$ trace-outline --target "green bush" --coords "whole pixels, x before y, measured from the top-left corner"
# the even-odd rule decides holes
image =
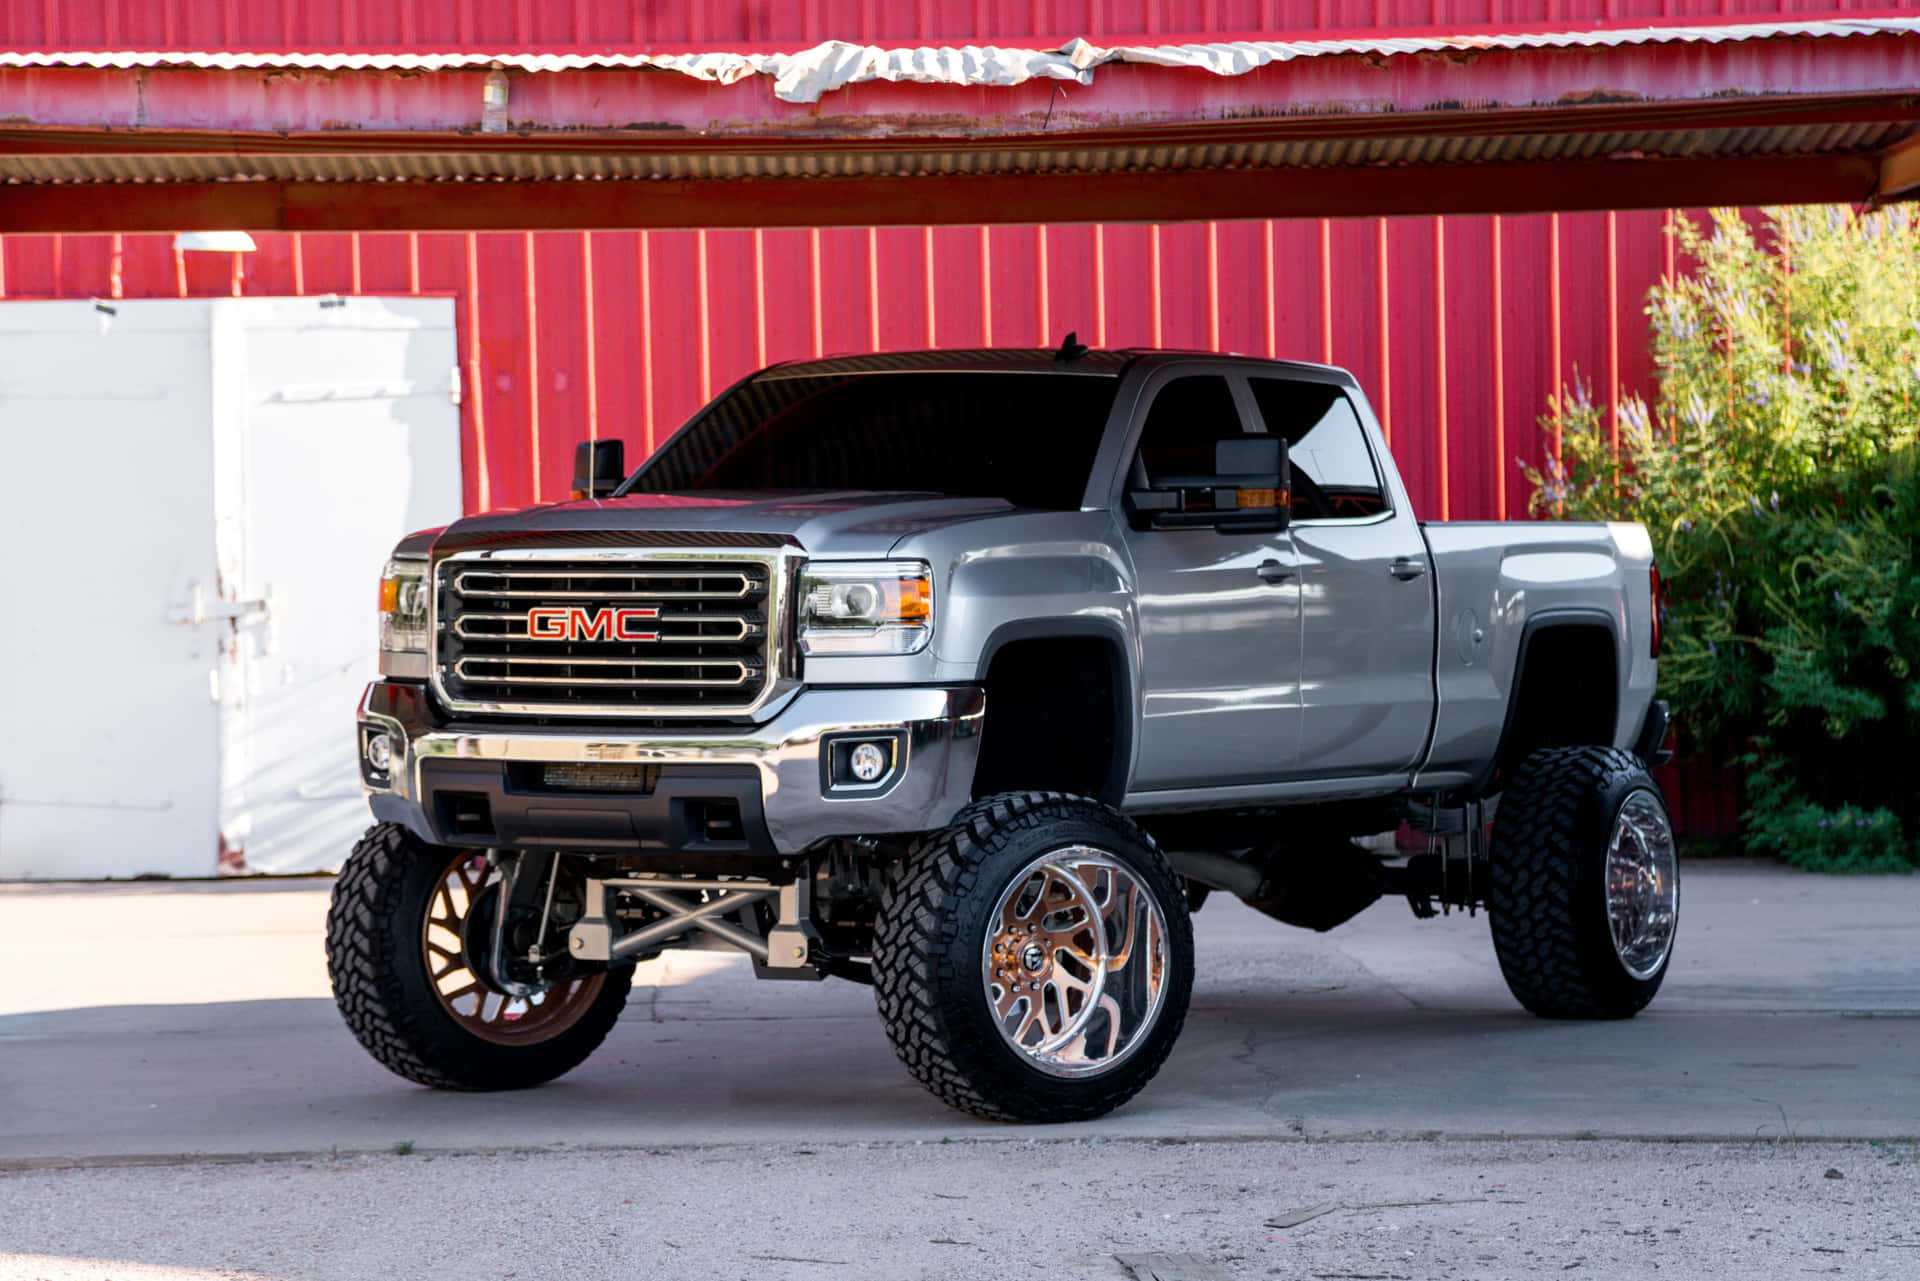
[[[1798,796],[1791,785],[1781,779],[1778,757],[1753,752],[1740,761],[1750,769],[1747,845],[1754,852],[1775,855],[1795,865],[1815,871],[1874,873],[1906,872],[1912,868],[1911,849],[1899,817],[1886,807],[1866,810],[1848,802],[1830,810]]]
[[[1535,512],[1572,519],[1629,519],[1647,523],[1667,589],[1660,685],[1675,706],[1686,749],[1748,764],[1745,836],[1750,848],[1831,870],[1883,870],[1920,861],[1920,789],[1912,781],[1920,736],[1920,272],[1920,226],[1904,208],[1857,216],[1847,209],[1806,207],[1768,211],[1759,234],[1734,211],[1716,211],[1709,229],[1679,219],[1677,233],[1694,271],[1656,286],[1648,298],[1658,386],[1654,404],[1623,393],[1613,416],[1577,381],[1553,398],[1541,426],[1562,436],[1562,457],[1528,473]]]

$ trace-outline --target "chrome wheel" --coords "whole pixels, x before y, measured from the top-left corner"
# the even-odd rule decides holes
[[[1064,1078],[1097,1075],[1119,1064],[1143,1042],[1161,1012],[1169,976],[1167,926],[1162,910],[1144,883],[1110,854],[1089,846],[1073,845],[1041,855],[1013,878],[989,917],[982,957],[982,978],[996,1024],[1005,1042],[1041,1071]]]
[[[1660,971],[1671,949],[1677,920],[1678,896],[1677,856],[1674,835],[1664,807],[1653,793],[1643,788],[1630,792],[1617,812],[1605,859],[1605,900],[1612,945],[1623,967],[1635,980],[1648,980]]]
[[[487,932],[471,927],[489,923],[498,898],[498,878],[484,855],[460,852],[447,867],[432,891],[422,932],[422,945],[429,979],[441,1006],[463,1029],[487,1041],[508,1046],[548,1040],[574,1025],[593,1003],[606,977],[599,974],[559,982],[524,997],[504,994],[491,987],[469,949],[469,934]]]

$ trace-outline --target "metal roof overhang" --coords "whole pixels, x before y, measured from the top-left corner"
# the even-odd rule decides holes
[[[1259,60],[1228,44],[1231,66],[1105,64],[1089,81],[955,72],[936,84],[857,76],[799,103],[773,70],[743,71],[731,81],[613,58],[535,59],[479,55],[343,59],[296,55],[191,55],[0,54],[0,231],[497,229],[1043,222],[1495,212],[1894,199],[1920,187],[1920,24],[1909,20],[1813,34],[1751,27],[1740,38],[1589,32],[1572,48],[1537,36],[1515,48],[1474,37],[1418,41],[1419,49],[1338,47]]]

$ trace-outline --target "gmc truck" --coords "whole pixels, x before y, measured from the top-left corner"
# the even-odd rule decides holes
[[[1645,529],[1629,524],[1419,522],[1360,386],[1339,368],[1168,350],[1090,351],[1070,339],[1059,349],[878,354],[776,365],[741,380],[703,409],[628,478],[617,441],[581,444],[573,501],[476,516],[402,540],[380,582],[380,672],[357,709],[359,765],[375,823],[345,861],[328,918],[329,973],[347,1026],[380,1062],[412,1081],[457,1091],[525,1088],[565,1074],[595,1050],[620,1014],[637,964],[673,948],[739,951],[762,978],[870,983],[886,1033],[908,1070],[948,1105],[991,1119],[1045,1123],[1097,1117],[1134,1096],[1162,1066],[1185,1020],[1195,965],[1191,914],[1214,892],[1234,895],[1281,923],[1327,931],[1387,895],[1406,898],[1414,917],[1485,907],[1504,979],[1525,1008],[1552,1019],[1628,1018],[1648,1003],[1667,972],[1679,910],[1675,836],[1649,768],[1661,760],[1668,711],[1655,697],[1660,587]]]

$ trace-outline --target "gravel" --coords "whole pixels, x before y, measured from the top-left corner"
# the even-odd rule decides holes
[[[1588,1141],[1102,1141],[1022,1137],[948,1143],[795,1144],[457,1154],[424,1150],[373,1156],[0,1172],[0,1278],[38,1281],[215,1278],[622,1278],[881,1279],[1013,1276],[1123,1280],[1115,1254],[1195,1252],[1235,1277],[1376,1281],[1524,1277],[1912,1277],[1920,1273],[1920,1140],[1834,1143],[1775,1138],[1739,1143]],[[1282,1230],[1266,1222],[1330,1202],[1341,1207]]]

